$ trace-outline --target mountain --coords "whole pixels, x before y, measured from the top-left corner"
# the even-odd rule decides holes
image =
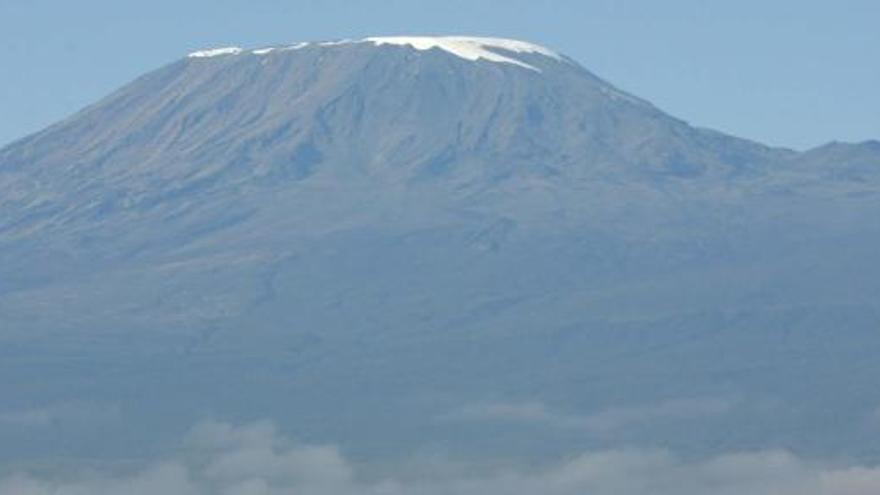
[[[365,457],[382,458],[426,448],[479,455],[556,456],[596,445],[659,444],[692,453],[777,446],[808,453],[877,456],[870,419],[880,405],[876,358],[880,345],[880,215],[880,145],[836,143],[805,152],[775,148],[690,125],[595,76],[573,60],[546,48],[520,41],[456,37],[391,37],[250,49],[230,48],[200,51],[143,76],[75,115],[0,151],[0,396],[8,399],[0,419],[26,411],[112,410],[97,422],[86,414],[58,414],[50,428],[0,421],[0,462],[52,455],[125,456],[147,454],[201,417],[274,418],[304,438],[339,442]]]
[[[808,169],[819,175],[823,180],[861,182],[876,182],[880,173],[880,169],[877,158],[880,153],[880,141],[873,140],[857,144],[834,142],[812,149],[798,156],[799,167]]]

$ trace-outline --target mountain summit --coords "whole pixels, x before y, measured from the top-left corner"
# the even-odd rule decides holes
[[[413,36],[395,36],[393,37],[371,37],[358,41],[348,40],[317,43],[318,46],[333,46],[366,43],[378,46],[387,45],[407,46],[419,50],[427,50],[438,49],[471,61],[484,60],[501,63],[509,63],[533,70],[540,70],[519,60],[501,54],[498,52],[535,53],[559,60],[563,60],[559,54],[545,47],[522,41],[498,38],[445,36],[441,37]],[[189,58],[206,58],[227,55],[237,55],[246,51],[239,47],[226,47],[193,52],[189,54]],[[290,45],[257,49],[249,51],[255,55],[266,55],[275,51],[297,50],[309,47],[313,43],[303,42]]]
[[[204,415],[238,418],[272,418],[317,440],[339,441],[372,457],[432,444],[441,452],[458,449],[533,455],[609,447],[609,433],[622,445],[663,445],[686,451],[771,447],[800,451],[866,453],[877,450],[864,420],[880,403],[876,385],[880,299],[880,145],[835,143],[799,154],[690,125],[603,80],[562,54],[522,41],[460,37],[382,37],[248,49],[232,47],[197,51],[137,79],[74,116],[0,150],[0,393],[25,410],[44,411],[46,398],[116,404],[124,421],[106,425],[94,436],[110,458],[128,456],[131,444],[153,446]],[[80,430],[60,421],[45,438],[27,438],[27,445],[60,456],[83,440]],[[473,420],[473,411],[516,411],[524,403],[529,415]],[[625,420],[588,421],[618,412]],[[0,458],[21,459],[0,444]],[[621,423],[607,432],[588,425]]]
[[[299,44],[251,50],[225,48],[199,51],[143,77],[64,122],[12,145],[0,154],[0,162],[8,169],[30,164],[31,172],[48,166],[52,180],[59,180],[58,167],[75,167],[77,173],[94,178],[101,174],[157,174],[186,181],[194,176],[223,183],[351,175],[407,181],[439,177],[458,182],[493,180],[510,176],[561,176],[572,180],[614,176],[654,180],[666,178],[715,178],[759,173],[789,153],[690,126],[602,80],[570,60],[546,48],[520,41],[459,37],[382,37],[362,40]]]

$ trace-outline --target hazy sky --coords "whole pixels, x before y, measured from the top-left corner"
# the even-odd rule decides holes
[[[467,34],[519,38],[544,44],[575,58],[593,72],[691,123],[782,146],[808,148],[833,139],[851,141],[880,138],[880,3],[875,0],[740,0],[736,2],[710,2],[702,0],[639,1],[611,0],[532,1],[394,0],[371,1],[341,0],[139,0],[0,0],[0,145],[53,122],[90,103],[137,76],[198,48],[236,44],[248,47],[287,42],[398,34]]]

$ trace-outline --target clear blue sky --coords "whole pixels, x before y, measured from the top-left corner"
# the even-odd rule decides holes
[[[804,149],[832,140],[856,141],[880,138],[880,2],[873,0],[740,0],[733,2],[702,0],[635,1],[617,0],[526,1],[400,0],[363,1],[351,0],[140,0],[0,0],[0,145],[41,128],[90,103],[137,76],[198,48],[227,45],[257,46],[285,42],[395,34],[469,34],[518,38],[545,44],[572,57],[602,77],[689,122],[777,145]]]

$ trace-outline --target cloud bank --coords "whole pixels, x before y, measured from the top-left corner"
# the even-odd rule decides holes
[[[403,473],[399,478],[365,481],[361,473],[333,447],[298,444],[284,437],[272,423],[264,422],[240,426],[216,422],[207,422],[194,427],[174,456],[137,472],[124,474],[85,474],[76,478],[52,479],[21,473],[0,480],[0,495],[266,495],[585,495],[742,495],[873,495],[880,492],[880,468],[864,466],[833,466],[806,461],[786,452],[760,452],[728,455],[700,461],[687,461],[665,451],[635,450],[588,453],[540,470],[508,468],[480,474],[453,475],[443,466],[437,466],[437,476],[411,477]]]
[[[711,398],[696,398],[674,399],[656,403],[635,406],[610,408],[588,415],[575,415],[556,411],[539,402],[472,404],[444,416],[440,419],[460,421],[504,421],[532,423],[558,428],[586,430],[595,433],[608,433],[629,427],[650,424],[660,421],[684,421],[723,415],[731,411],[738,404],[734,399]]]
[[[89,422],[113,420],[119,417],[119,407],[114,404],[109,404],[82,402],[65,402],[38,408],[0,411],[0,427],[43,427],[60,422]]]

